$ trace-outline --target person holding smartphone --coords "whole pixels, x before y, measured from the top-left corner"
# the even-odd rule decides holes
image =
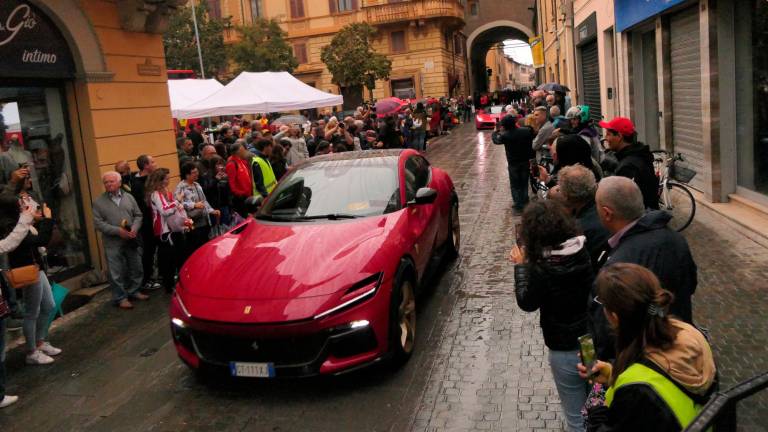
[[[693,326],[669,315],[669,309],[674,297],[672,293],[662,288],[658,279],[650,270],[635,264],[617,263],[603,269],[597,277],[595,284],[597,297],[593,300],[603,305],[606,317],[616,334],[616,359],[612,364],[597,360],[589,370],[583,363],[578,365],[579,374],[586,379],[590,374],[592,380],[610,386],[606,393],[605,405],[589,408],[587,420],[590,431],[681,431],[689,425],[717,387],[715,365],[711,348],[703,334]]]
[[[515,291],[518,307],[527,312],[540,311],[540,322],[545,344],[549,350],[549,362],[569,431],[585,431],[581,411],[588,394],[588,384],[580,377],[576,368],[580,344],[578,338],[587,332],[587,302],[594,277],[584,235],[580,235],[575,221],[558,202],[551,201],[533,201],[523,211],[520,232],[520,246],[516,245],[510,253],[510,260],[514,263]]]

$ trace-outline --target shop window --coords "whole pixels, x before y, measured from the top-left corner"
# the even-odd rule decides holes
[[[303,43],[299,44],[294,44],[293,49],[294,55],[297,60],[299,64],[304,64],[308,63],[307,54],[306,44]]]
[[[304,9],[304,5],[303,0],[290,0],[290,8],[291,18],[302,18],[305,16]]]
[[[392,94],[395,98],[396,97],[403,99],[411,99],[416,97],[415,90],[414,81],[411,77],[407,79],[391,80]]]
[[[740,74],[751,76],[752,106],[745,109],[745,116],[752,116],[752,139],[745,139],[739,143],[738,172],[738,184],[747,189],[763,194],[768,194],[768,4],[763,0],[752,0],[751,22],[751,41],[747,41],[751,46],[751,66],[747,58],[747,63],[741,62]],[[743,128],[746,121],[737,119],[737,128]]]
[[[396,53],[406,52],[405,31],[396,31],[391,33],[391,52]]]
[[[59,282],[89,267],[87,235],[83,225],[82,201],[79,195],[77,172],[74,168],[74,154],[67,127],[62,89],[57,87],[31,87],[0,87],[0,104],[2,111],[0,118],[0,136],[2,140],[2,151],[0,155],[0,183],[7,183],[11,173],[21,166],[28,166],[31,176],[23,187],[24,191],[40,204],[46,203],[52,210],[55,225],[52,239],[47,248],[47,261],[51,277]]]

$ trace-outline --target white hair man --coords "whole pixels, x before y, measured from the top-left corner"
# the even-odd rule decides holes
[[[142,224],[142,214],[134,197],[121,189],[121,175],[113,170],[103,174],[102,178],[105,189],[105,193],[98,197],[93,204],[94,223],[96,228],[102,235],[107,263],[110,287],[114,304],[122,309],[132,309],[133,305],[130,300],[148,300],[148,296],[140,292],[143,279],[143,271],[141,257],[141,243],[138,234]]]
[[[595,200],[597,185],[594,173],[589,169],[579,164],[563,167],[558,174],[558,185],[550,190],[550,197],[558,200],[573,214],[586,238],[586,247],[590,255],[593,268],[596,273],[599,268],[598,263],[599,256],[607,247],[607,243],[610,233],[601,223],[597,211]]]
[[[637,184],[629,178],[618,176],[611,176],[600,181],[596,196],[597,211],[601,222],[612,235],[608,240],[610,251],[604,265],[620,262],[639,264],[653,271],[659,279],[663,287],[673,293],[675,298],[670,308],[670,312],[686,322],[692,323],[692,306],[691,297],[697,288],[697,268],[686,240],[681,234],[666,226],[672,217],[669,213],[657,210],[646,211],[641,191]]]

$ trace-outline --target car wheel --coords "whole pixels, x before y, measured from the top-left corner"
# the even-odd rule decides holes
[[[398,282],[393,289],[390,304],[390,333],[389,337],[390,351],[392,358],[392,366],[399,367],[406,363],[414,351],[416,331],[416,300],[413,282],[409,279],[405,277],[396,278]]]
[[[449,234],[446,247],[448,256],[452,258],[458,257],[460,248],[461,235],[461,231],[459,215],[459,208],[457,199],[453,198],[448,220],[449,230]]]

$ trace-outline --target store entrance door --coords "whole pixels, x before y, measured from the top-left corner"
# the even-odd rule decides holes
[[[13,172],[22,167],[27,167],[31,176],[17,188],[19,196],[30,196],[38,205],[46,204],[51,208],[55,222],[52,239],[47,248],[47,261],[50,278],[59,281],[66,279],[89,268],[87,236],[84,226],[75,166],[73,149],[69,131],[63,86],[53,84],[49,86],[21,85],[0,87],[0,106],[2,110],[0,125],[2,140],[0,156],[0,184],[7,184]],[[0,209],[0,212],[7,213],[13,209]]]

